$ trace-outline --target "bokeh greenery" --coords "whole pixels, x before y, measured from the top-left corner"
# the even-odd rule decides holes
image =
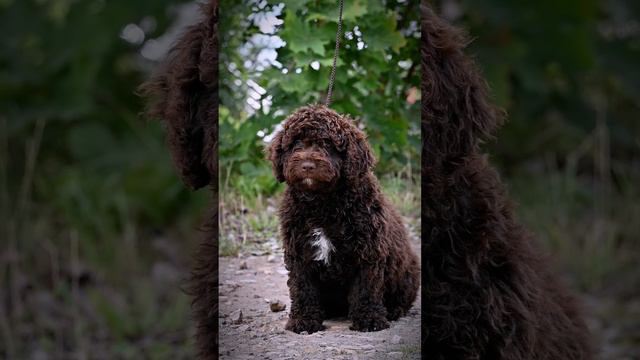
[[[177,291],[188,270],[189,256],[208,197],[205,192],[188,193],[173,170],[160,124],[142,118],[143,102],[134,92],[156,62],[141,56],[141,49],[173,30],[189,1],[70,0],[0,0],[0,294],[0,358],[32,358],[44,353],[55,359],[99,355],[109,358],[192,358],[187,296]],[[485,74],[496,102],[509,111],[509,120],[489,149],[518,206],[518,212],[577,286],[595,303],[596,323],[607,331],[605,358],[620,359],[638,349],[637,338],[627,334],[638,324],[629,302],[638,296],[640,273],[637,268],[640,227],[640,134],[639,109],[640,73],[639,2],[631,0],[610,0],[510,2],[497,0],[434,1],[448,19],[467,28],[474,38],[469,48]],[[336,32],[337,0],[273,1],[221,1],[221,105],[220,112],[221,213],[246,214],[228,227],[248,239],[275,236],[273,208],[282,185],[276,184],[262,152],[265,138],[286,115],[299,106],[324,100]],[[419,136],[419,102],[416,29],[419,12],[416,1],[345,0],[345,29],[353,37],[343,39],[332,108],[360,119],[380,160],[377,171],[395,203],[407,214],[416,213]],[[281,68],[244,66],[247,60],[257,63],[266,36],[278,36],[287,44],[276,49]],[[275,7],[280,8],[272,34],[256,24]],[[268,108],[250,109],[246,99],[259,90],[256,103],[271,95]],[[120,37],[129,24],[135,24],[143,36],[134,42]],[[359,39],[367,46],[358,51]]]
[[[139,55],[143,41],[160,37],[175,20],[180,2],[161,0],[150,2],[128,1],[4,0],[0,5],[0,169],[0,358],[69,358],[183,358],[191,355],[188,298],[178,290],[187,264],[192,235],[206,201],[206,195],[189,193],[177,179],[165,146],[160,123],[148,122],[140,116],[144,104],[134,91],[147,76],[152,63]],[[127,24],[136,24],[143,37],[135,42],[126,41],[121,36]]]

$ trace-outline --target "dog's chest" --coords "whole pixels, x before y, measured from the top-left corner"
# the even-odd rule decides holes
[[[336,251],[335,247],[331,240],[325,233],[322,228],[316,228],[312,230],[311,237],[311,246],[313,250],[313,260],[327,265],[331,264],[331,258],[332,254]]]

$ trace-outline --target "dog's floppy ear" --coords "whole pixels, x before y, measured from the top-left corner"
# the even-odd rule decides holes
[[[272,165],[273,173],[276,178],[279,182],[285,182],[284,171],[284,160],[283,158],[284,150],[282,147],[282,141],[284,134],[284,128],[276,133],[268,147],[266,148],[267,158],[271,161]]]
[[[364,133],[353,125],[350,125],[350,128],[346,130],[346,157],[344,161],[343,167],[345,175],[349,180],[356,180],[368,172],[375,164],[375,158]]]
[[[202,7],[204,18],[200,23],[190,27],[173,47],[164,63],[160,65],[151,79],[140,87],[141,94],[150,100],[147,113],[150,117],[161,119],[166,127],[168,145],[172,153],[173,160],[184,182],[194,190],[210,183],[216,186],[218,162],[216,153],[218,125],[218,68],[217,1],[212,1]]]

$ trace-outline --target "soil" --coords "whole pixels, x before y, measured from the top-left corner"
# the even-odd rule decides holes
[[[271,255],[254,254],[236,257],[220,257],[219,294],[220,311],[219,316],[219,343],[220,359],[384,359],[420,359],[420,320],[421,308],[419,295],[407,316],[392,322],[390,328],[375,332],[360,332],[349,330],[350,322],[347,318],[324,320],[326,330],[311,334],[296,334],[284,329],[289,314],[290,302],[282,253],[277,244],[273,244]],[[278,301],[287,306],[283,311],[272,312],[270,304]],[[419,254],[419,238],[412,235],[414,250]]]

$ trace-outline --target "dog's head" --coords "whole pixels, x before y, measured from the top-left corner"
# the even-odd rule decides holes
[[[271,143],[267,149],[268,157],[272,164],[274,174],[278,180],[298,189],[308,192],[324,192],[331,191],[338,182],[343,181],[355,183],[373,167],[375,160],[364,133],[355,126],[352,120],[322,105],[305,106],[297,110],[285,120],[282,130],[275,135]]]

